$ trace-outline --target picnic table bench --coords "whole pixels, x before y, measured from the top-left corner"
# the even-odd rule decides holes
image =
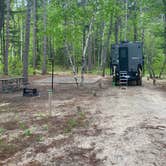
[[[24,78],[22,77],[14,77],[12,78],[0,78],[0,92],[7,92],[20,90],[22,89],[23,81]]]

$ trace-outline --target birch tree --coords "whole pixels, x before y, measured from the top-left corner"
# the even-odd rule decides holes
[[[86,64],[86,54],[87,50],[90,37],[90,36],[92,32],[92,28],[94,21],[96,12],[92,17],[89,27],[89,31],[85,42],[85,45],[83,49],[82,57],[82,61],[81,76],[81,84],[83,87],[84,83],[84,76]]]

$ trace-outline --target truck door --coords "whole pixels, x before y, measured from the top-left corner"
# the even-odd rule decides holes
[[[120,71],[128,71],[128,48],[126,47],[120,47],[119,50],[119,63]]]

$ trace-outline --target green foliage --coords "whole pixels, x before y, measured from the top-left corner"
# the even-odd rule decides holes
[[[23,130],[25,130],[27,127],[25,123],[21,122],[19,124],[19,128]]]
[[[34,71],[34,69],[30,66],[28,69],[28,71],[29,75],[33,75]]]
[[[47,131],[48,129],[48,125],[44,125],[43,128],[43,129]]]
[[[72,118],[68,119],[66,123],[65,130],[64,129],[65,133],[68,133],[72,131],[72,129],[77,128],[75,127],[80,127],[85,126],[84,121],[86,118],[85,112],[81,111],[81,108],[79,107],[77,107],[78,111],[77,109],[78,113],[77,111],[77,117]]]
[[[10,75],[22,75],[22,63],[20,59],[20,57],[16,56],[17,57],[9,56],[9,69]]]
[[[0,75],[4,74],[3,73],[3,66],[4,65],[0,64]]]
[[[71,132],[72,129],[76,127],[77,127],[78,123],[78,121],[76,119],[72,118],[67,121],[65,131],[66,133]]]
[[[57,0],[47,1],[47,30],[44,31],[43,15],[44,11],[43,2],[40,0],[37,3],[37,33],[36,64],[36,70],[41,70],[43,62],[43,38],[45,34],[47,37],[47,53],[49,57],[52,53],[55,58],[55,65],[64,69],[69,69],[70,64],[69,62],[67,53],[65,49],[65,43],[69,44],[69,51],[76,65],[80,67],[82,62],[83,42],[83,38],[87,36],[90,22],[95,10],[96,13],[91,35],[92,39],[92,51],[86,54],[87,60],[88,62],[88,56],[91,55],[93,68],[92,73],[98,73],[98,69],[100,69],[101,59],[101,48],[107,39],[108,34],[108,30],[110,26],[110,20],[112,17],[112,26],[111,43],[109,44],[115,43],[115,24],[118,18],[119,41],[124,39],[124,33],[126,29],[125,14],[126,16],[125,1],[111,0],[102,0],[88,1],[83,6],[79,5],[76,0],[62,0],[64,1]],[[152,60],[151,65],[159,73],[164,60],[164,49],[166,49],[165,43],[166,39],[164,29],[166,25],[163,19],[166,10],[165,7],[165,0],[128,0],[128,22],[127,39],[130,41],[134,40],[135,33],[137,33],[137,40],[142,40],[145,44],[145,56],[151,57]],[[10,31],[9,62],[9,75],[22,75],[22,54],[24,50],[25,28],[25,22],[26,20],[25,15],[26,3],[23,1],[11,1]],[[33,34],[34,28],[33,30],[34,21],[32,16],[31,18],[31,24],[29,58],[29,74],[33,74],[34,70],[33,64],[34,59],[33,54],[33,44],[34,38]],[[1,30],[0,35],[1,42],[0,49],[0,74],[3,74],[6,36]],[[110,53],[110,46],[108,47],[107,59],[109,59]],[[51,68],[51,66],[47,60],[47,66],[49,72]],[[102,26],[104,24],[104,29]],[[107,71],[108,75],[109,71]]]
[[[29,129],[25,129],[23,135],[27,137],[32,135],[32,131]]]
[[[37,142],[42,142],[43,140],[43,136],[42,135],[38,135],[36,139]]]
[[[144,49],[145,57],[145,61],[147,65],[146,66],[146,70],[148,70],[148,64],[150,63],[152,68],[155,72],[156,75],[159,75],[161,67],[162,63],[163,65],[164,60],[164,56],[162,48],[160,47],[161,45],[161,37],[157,37],[152,34],[154,33],[149,32],[145,40],[145,51]]]
[[[84,120],[86,117],[85,113],[82,111],[80,111],[79,114],[79,119]]]
[[[4,134],[3,133],[5,132],[5,129],[4,128],[0,128],[0,136]]]

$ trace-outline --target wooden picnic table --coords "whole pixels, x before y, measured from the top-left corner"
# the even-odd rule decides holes
[[[0,91],[3,92],[7,92],[19,90],[21,89],[23,84],[23,79],[25,78],[21,77],[13,77],[9,78],[0,78],[0,85],[1,83],[0,87]]]

